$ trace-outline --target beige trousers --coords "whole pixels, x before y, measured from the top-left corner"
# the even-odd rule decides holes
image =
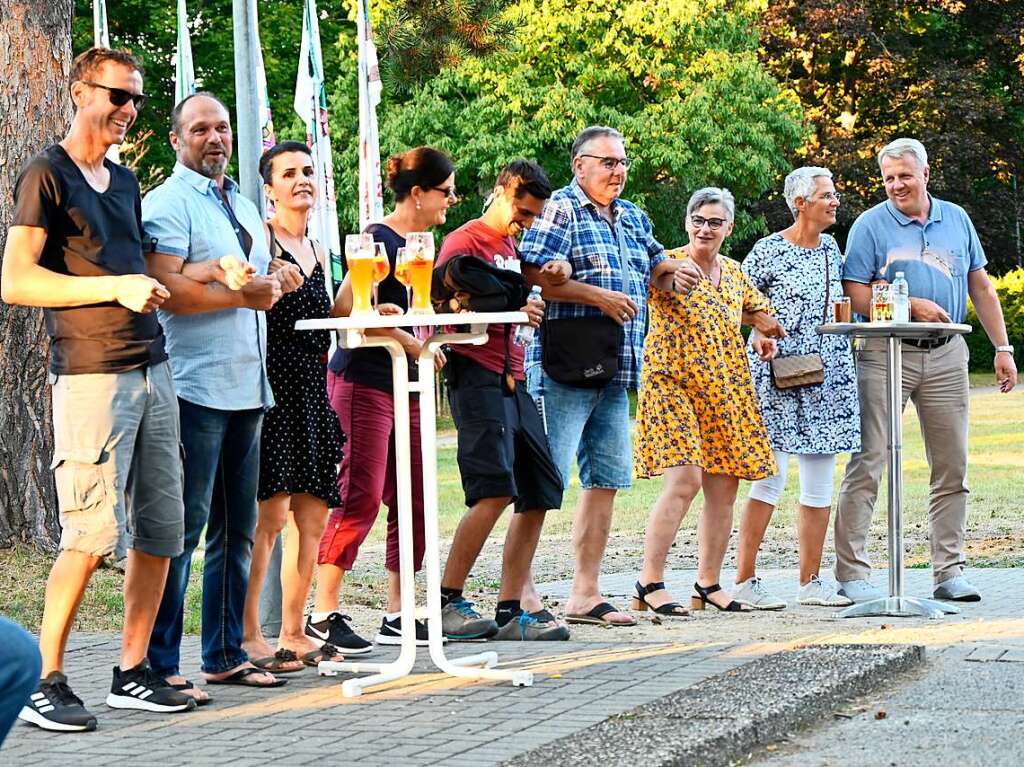
[[[969,393],[967,344],[958,336],[941,347],[927,351],[903,343],[903,407],[910,398],[917,410],[930,471],[929,516],[930,543],[934,582],[938,584],[962,573],[967,507],[967,442]],[[858,385],[861,409],[861,452],[852,455],[841,486],[835,519],[836,579],[842,581],[867,579],[871,569],[867,551],[867,537],[883,471],[887,463],[888,441],[886,350],[887,340],[871,339],[857,356]]]

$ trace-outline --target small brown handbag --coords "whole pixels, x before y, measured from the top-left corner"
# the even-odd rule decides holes
[[[820,353],[793,355],[773,358],[769,363],[772,380],[776,388],[783,390],[797,388],[820,385],[824,382],[824,362]],[[830,277],[828,265],[829,253],[825,253],[825,286],[826,290],[825,307],[823,314],[823,322],[827,322],[830,302]]]

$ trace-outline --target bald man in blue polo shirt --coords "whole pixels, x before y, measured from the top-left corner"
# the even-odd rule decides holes
[[[995,376],[1003,393],[1016,385],[1017,373],[997,294],[986,272],[986,258],[972,222],[961,207],[928,194],[929,169],[926,150],[919,141],[901,137],[880,150],[878,160],[888,200],[864,212],[850,229],[843,275],[844,287],[855,312],[867,315],[873,281],[891,282],[900,270],[909,282],[912,321],[964,323],[969,295],[986,333],[996,349]],[[903,340],[903,403],[912,398],[918,414],[931,473],[929,511],[931,555],[935,598],[962,601],[980,601],[981,595],[963,574],[967,508],[968,350],[962,335],[951,335],[940,340]],[[858,603],[884,596],[870,583],[866,539],[885,461],[888,442],[885,340],[873,339],[866,344],[857,361],[862,425],[862,451],[851,456],[841,488],[835,524],[836,564],[834,569],[840,592]]]

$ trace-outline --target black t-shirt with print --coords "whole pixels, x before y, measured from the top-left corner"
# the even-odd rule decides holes
[[[356,383],[389,393],[393,391],[390,353],[380,347],[350,350],[338,347],[329,364],[330,370],[344,377],[347,382]],[[364,230],[373,235],[375,242],[383,243],[390,263],[389,276],[378,285],[378,299],[380,303],[393,303],[404,309],[408,308],[406,287],[394,277],[398,249],[406,246],[406,239],[384,224],[372,224]],[[410,360],[409,369],[409,380],[417,380],[418,366]]]
[[[143,254],[140,189],[135,176],[127,169],[108,160],[103,161],[110,172],[110,185],[103,194],[94,190],[62,146],[53,145],[31,159],[20,174],[15,185],[15,212],[13,225],[43,228],[47,234],[39,265],[56,273],[72,276],[109,276],[147,273]],[[50,372],[58,374],[113,373],[125,372],[167,360],[164,337],[155,313],[138,314],[113,301],[83,306],[44,309],[45,326],[51,339]]]

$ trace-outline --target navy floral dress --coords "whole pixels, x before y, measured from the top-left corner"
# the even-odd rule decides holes
[[[789,334],[779,342],[779,356],[820,352],[824,362],[824,384],[779,391],[772,382],[768,363],[760,361],[748,342],[747,355],[763,418],[773,449],[792,454],[831,454],[860,451],[860,417],[856,374],[849,339],[845,336],[816,334],[816,328],[826,317],[825,275],[827,258],[831,298],[842,296],[842,256],[834,237],[822,233],[819,247],[812,249],[802,248],[788,241],[778,232],[758,241],[742,264],[742,269],[771,303],[776,317]]]

